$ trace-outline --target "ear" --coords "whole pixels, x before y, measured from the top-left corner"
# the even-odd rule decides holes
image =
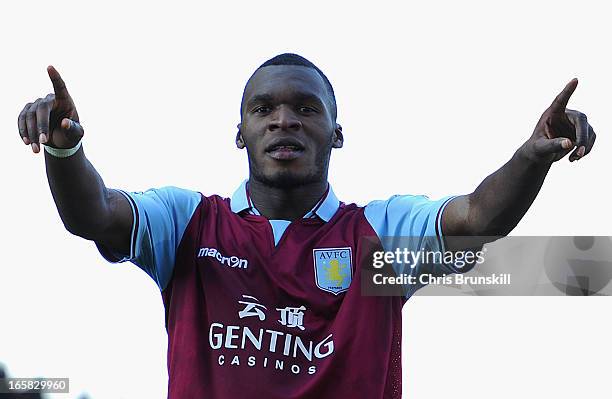
[[[235,140],[235,141],[237,148],[241,149],[245,148],[245,143],[241,133],[241,124],[240,122],[237,126],[238,130]]]
[[[334,131],[332,141],[332,148],[342,148],[344,140],[343,137],[342,129],[341,125],[336,123],[336,128]]]

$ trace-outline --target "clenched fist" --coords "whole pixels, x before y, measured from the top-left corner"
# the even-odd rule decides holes
[[[33,102],[25,105],[18,118],[19,133],[25,145],[31,145],[34,153],[39,153],[41,143],[56,148],[70,148],[76,145],[85,132],[79,123],[78,114],[74,103],[61,76],[53,66],[48,66],[47,71],[53,85],[54,93],[50,93],[44,98],[40,98]]]

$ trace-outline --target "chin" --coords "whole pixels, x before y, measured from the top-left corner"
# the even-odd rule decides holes
[[[294,171],[285,169],[281,170],[272,171],[265,173],[260,173],[257,171],[251,171],[251,175],[256,179],[266,185],[274,188],[289,189],[321,181],[322,177],[320,173],[310,173],[302,171]]]

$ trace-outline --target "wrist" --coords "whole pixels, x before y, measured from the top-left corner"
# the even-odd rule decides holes
[[[536,154],[536,153],[533,149],[533,144],[528,140],[515,151],[514,157],[522,162],[534,167],[539,167],[546,168],[551,166],[553,162],[549,157],[544,158]]]
[[[58,148],[43,144],[44,150],[50,155],[57,158],[65,158],[69,157],[73,155],[81,148],[82,144],[82,139],[81,138],[73,147],[69,148]]]

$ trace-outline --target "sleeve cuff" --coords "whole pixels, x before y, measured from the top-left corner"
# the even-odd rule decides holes
[[[134,201],[127,192],[119,189],[113,189],[118,192],[119,192],[127,199],[132,211],[133,219],[132,227],[130,237],[130,247],[129,254],[124,254],[114,251],[98,242],[95,243],[99,252],[105,260],[111,263],[120,263],[128,261],[132,261],[135,257],[135,246],[138,224],[138,212]]]
[[[439,245],[442,253],[446,252],[446,249],[444,239],[444,235],[442,229],[442,215],[445,208],[453,199],[459,197],[459,195],[453,195],[446,199],[438,210],[436,218],[436,236],[439,241]]]
[[[442,229],[442,214],[445,208],[450,202],[453,198],[459,197],[459,195],[453,195],[444,201],[442,205],[439,209],[436,219],[436,235],[439,242],[439,246],[443,256],[445,255],[447,250],[445,244],[445,235]],[[470,271],[475,265],[475,263],[468,263],[462,266],[456,266],[455,263],[447,262],[443,261],[443,265],[449,268],[451,273],[457,273],[461,274]]]

